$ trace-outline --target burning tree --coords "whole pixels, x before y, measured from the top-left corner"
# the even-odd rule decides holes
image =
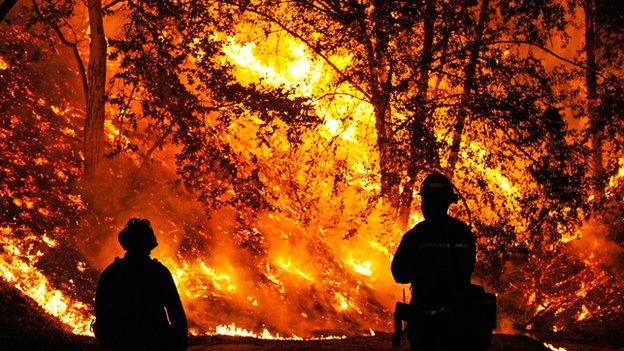
[[[310,193],[307,181],[302,189],[290,183],[273,194],[254,165],[234,154],[233,145],[223,145],[221,134],[206,127],[208,136],[198,137],[202,118],[192,113],[204,114],[217,121],[217,131],[233,127],[247,113],[261,115],[256,135],[245,136],[278,149],[280,131],[294,148],[313,155],[319,154],[300,144],[323,126],[333,125],[337,137],[346,135],[339,128],[360,130],[353,143],[378,150],[364,166],[368,174],[378,175],[379,190],[367,192],[366,206],[349,217],[365,218],[376,205],[378,198],[386,199],[391,221],[396,217],[403,228],[413,212],[412,201],[418,179],[428,170],[443,168],[456,171],[457,182],[471,191],[466,194],[470,202],[489,207],[492,213],[507,207],[499,216],[479,216],[475,220],[480,232],[496,238],[483,241],[490,257],[522,241],[524,247],[558,241],[562,232],[552,228],[576,225],[585,195],[583,145],[572,141],[575,137],[554,107],[558,101],[553,91],[556,80],[550,78],[543,61],[521,46],[543,46],[555,30],[565,30],[564,7],[553,2],[538,2],[515,8],[487,1],[477,5],[466,1],[457,4],[398,2],[383,4],[295,2],[291,4],[264,2],[149,5],[132,7],[138,24],[119,42],[113,44],[128,66],[120,75],[133,87],[141,82],[140,72],[144,71],[151,94],[143,100],[144,111],[166,124],[159,135],[173,133],[184,148],[178,155],[178,166],[186,185],[199,191],[201,198],[213,207],[223,198],[234,204],[242,200],[255,209],[276,207],[271,200],[290,192],[290,203],[301,203],[303,193]],[[325,85],[308,83],[298,89],[287,79],[242,85],[222,61],[226,55],[244,55],[238,42],[264,35],[267,48],[277,45],[277,50],[289,50],[289,45],[310,53],[329,78]],[[337,164],[321,177],[349,181],[352,161],[347,159],[345,168]],[[532,186],[521,192],[508,186],[509,180],[531,179]],[[243,179],[221,183],[224,174],[249,175]],[[298,213],[315,213],[303,209],[318,206],[313,196]],[[228,16],[213,18],[214,9],[227,9]],[[505,193],[488,189],[497,182]],[[360,110],[363,103],[371,107],[373,113]],[[238,171],[239,163],[251,168],[246,172]],[[488,147],[487,159],[477,156]],[[518,205],[503,206],[514,198]],[[260,162],[252,152],[249,156],[256,164]],[[460,149],[462,136],[469,141]],[[491,139],[505,141],[491,146]],[[490,15],[490,7],[502,10]],[[466,154],[457,165],[459,152]],[[217,181],[205,181],[212,174]],[[532,209],[519,214],[518,208]]]
[[[84,254],[92,266],[101,267],[111,256],[112,235],[128,214],[150,215],[161,230],[166,262],[172,267],[198,334],[235,321],[249,329],[303,335],[388,329],[388,309],[401,292],[392,284],[388,264],[402,231],[421,217],[414,199],[420,179],[433,168],[451,173],[467,204],[454,209],[456,215],[471,220],[479,241],[479,277],[498,291],[519,327],[534,330],[566,327],[591,318],[587,300],[601,289],[587,279],[611,283],[621,268],[580,255],[572,243],[593,241],[593,230],[580,226],[606,205],[614,209],[621,195],[622,157],[619,126],[621,113],[622,80],[617,78],[622,50],[611,5],[590,1],[580,3],[543,0],[507,1],[223,1],[113,1],[109,2],[89,1],[90,47],[66,37],[70,27],[60,28],[57,19],[79,24],[80,12],[74,2],[32,3],[31,24],[45,23],[52,37],[68,45],[77,61],[87,106],[83,115],[101,122],[96,129],[86,122],[82,131],[101,135],[100,151],[106,141],[109,160],[85,213],[68,207],[57,211],[87,218],[78,226],[84,233],[66,241]],[[28,50],[12,24],[2,28],[14,41],[1,47],[2,79],[18,74],[28,87],[35,85],[27,73],[16,73],[30,65],[13,58]],[[39,126],[60,113],[41,102],[48,116],[40,120],[26,110],[9,112]],[[584,11],[586,46],[575,42],[580,35],[573,14]],[[67,185],[42,185],[38,197],[49,199],[46,187],[62,193]],[[584,48],[576,59],[557,52],[567,47]],[[67,98],[67,106],[80,106],[75,93]],[[618,311],[622,299],[613,297],[610,312]],[[551,319],[565,312],[570,323],[559,323]],[[87,57],[94,64],[80,70],[81,57]],[[575,314],[582,305],[588,312],[580,320]],[[2,97],[6,100],[19,89],[12,86]],[[545,266],[558,277],[541,276]],[[108,68],[103,70],[103,58],[108,52]],[[46,96],[43,88],[30,95]],[[80,141],[90,149],[90,137]],[[5,222],[2,227],[15,228],[15,223]],[[49,223],[44,217],[33,222]]]

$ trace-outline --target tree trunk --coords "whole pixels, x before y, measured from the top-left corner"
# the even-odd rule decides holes
[[[84,132],[85,177],[89,180],[94,180],[97,176],[101,168],[104,157],[104,132],[105,110],[105,90],[106,74],[107,46],[103,24],[101,0],[88,0],[88,4],[90,32],[90,50],[88,68],[88,93],[86,99],[87,105]]]
[[[387,53],[388,34],[384,28],[390,19],[391,13],[388,2],[380,1],[374,7],[370,17],[370,28],[365,21],[361,23],[361,29],[369,34],[366,43],[369,71],[370,95],[375,117],[375,127],[377,134],[377,147],[379,154],[379,160],[381,188],[381,196],[392,208],[396,208],[399,201],[400,176],[396,165],[395,142],[392,130],[388,125],[392,122],[392,112],[390,104],[390,99],[392,92],[392,82],[393,74],[392,65],[386,57]]]
[[[5,17],[14,6],[16,4],[17,0],[4,0],[0,5],[0,22],[2,22],[3,21]]]
[[[393,172],[389,164],[389,158],[392,157],[391,152],[390,141],[388,138],[386,127],[386,113],[385,104],[381,101],[374,101],[373,106],[375,117],[375,127],[377,135],[376,141],[379,154],[379,160],[381,184],[381,193],[382,197],[392,200],[395,194],[394,188],[399,188]]]
[[[489,0],[482,0],[477,25],[475,29],[475,35],[470,52],[469,61],[464,73],[465,78],[459,112],[454,127],[450,152],[447,165],[448,174],[452,179],[455,169],[459,156],[462,136],[469,110],[468,105],[475,89],[475,77],[477,64],[483,41],[483,33],[488,19],[489,5]]]
[[[597,196],[601,194],[603,189],[603,181],[602,138],[601,124],[597,109],[599,103],[597,89],[597,68],[595,52],[596,48],[595,15],[595,0],[586,0],[584,4],[585,20],[585,43],[586,63],[587,67],[586,74],[587,100],[588,116],[590,125],[593,163],[593,175],[595,179],[595,185]]]
[[[428,106],[428,94],[430,71],[433,55],[433,43],[435,31],[434,27],[436,14],[435,9],[435,3],[427,1],[425,7],[423,42],[423,48],[419,68],[420,71],[417,86],[418,91],[415,97],[415,103],[416,109],[411,121],[410,130],[410,162],[406,163],[407,171],[407,181],[401,194],[398,219],[399,228],[406,229],[409,222],[409,218],[411,211],[411,206],[413,199],[413,192],[418,171],[431,165],[427,163],[435,163],[437,159],[437,155],[429,155],[430,152],[436,152],[434,145],[435,143],[435,135],[433,135],[433,128],[428,125],[430,113]]]

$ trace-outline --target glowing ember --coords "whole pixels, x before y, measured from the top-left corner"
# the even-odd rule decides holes
[[[577,318],[578,321],[581,321],[587,318],[590,313],[586,306],[584,305],[582,305],[582,308]]]
[[[243,328],[237,327],[234,322],[227,325],[219,325],[212,331],[202,333],[195,329],[191,329],[190,333],[195,336],[202,335],[222,335],[231,336],[248,337],[269,340],[289,340],[293,341],[314,340],[330,340],[345,339],[347,336],[322,336],[306,338],[303,338],[296,335],[288,336],[282,336],[278,333],[274,334],[265,328],[261,332],[257,333]],[[374,336],[374,332],[371,330],[371,335]]]
[[[550,350],[555,351],[568,351],[565,348],[561,347],[556,347],[551,344],[548,343],[544,343],[543,345]]]
[[[8,70],[10,67],[7,61],[1,56],[0,57],[0,70]]]
[[[285,259],[281,257],[277,259],[276,264],[285,271],[293,273],[311,282],[314,281],[313,277],[306,273],[301,270],[294,265],[291,258]]]
[[[79,259],[62,268],[76,270],[60,284],[37,267],[51,248],[65,249],[65,239],[81,217],[50,231],[25,229],[13,223],[46,223],[87,208],[80,197],[63,189],[58,201],[45,202],[50,186],[79,183],[81,165],[65,165],[49,155],[62,154],[80,155],[83,111],[67,101],[49,102],[44,94],[12,88],[11,94],[29,99],[38,110],[28,116],[10,112],[0,137],[15,150],[5,156],[7,173],[15,179],[16,189],[1,189],[7,205],[16,208],[0,229],[0,270],[1,276],[79,334],[89,334],[90,306],[74,297],[76,280],[113,259],[114,229],[131,211],[155,219],[161,245],[154,254],[171,269],[186,306],[194,335],[233,335],[278,340],[300,340],[319,331],[375,335],[374,329],[388,331],[392,306],[403,296],[389,274],[390,260],[406,224],[411,226],[423,219],[416,201],[405,209],[404,223],[394,223],[398,205],[381,195],[381,164],[388,161],[379,152],[377,124],[386,122],[400,134],[409,117],[399,95],[415,95],[414,72],[405,67],[392,67],[401,60],[379,62],[378,70],[396,69],[394,79],[372,85],[405,86],[400,94],[392,93],[383,121],[378,120],[370,88],[362,88],[356,78],[364,69],[356,51],[338,47],[325,58],[291,34],[268,30],[258,37],[243,19],[239,27],[228,33],[218,61],[208,63],[230,68],[236,80],[245,87],[284,89],[289,100],[302,97],[319,122],[301,134],[298,143],[292,142],[286,119],[268,123],[261,114],[235,105],[236,117],[212,131],[237,160],[205,160],[209,173],[219,162],[228,164],[224,180],[232,174],[255,181],[266,207],[250,204],[225,206],[207,210],[191,190],[178,185],[186,168],[179,160],[181,149],[193,148],[178,139],[175,113],[158,119],[167,131],[154,143],[154,133],[163,133],[148,118],[132,121],[142,110],[160,116],[159,108],[148,111],[148,91],[138,73],[132,98],[121,114],[109,101],[104,129],[106,142],[128,148],[103,173],[114,181],[110,188],[127,187],[129,194],[104,194],[114,207],[117,213],[89,213],[98,224],[106,223],[105,233],[93,234],[100,247],[83,251]],[[467,207],[478,208],[475,232],[479,234],[481,253],[500,252],[534,260],[533,247],[569,257],[573,273],[563,272],[549,292],[537,281],[532,289],[518,283],[527,318],[547,316],[553,319],[543,324],[554,332],[565,331],[571,323],[597,320],[604,315],[622,313],[620,304],[610,301],[609,306],[595,301],[597,286],[613,286],[607,263],[600,261],[607,243],[588,241],[588,230],[566,220],[576,211],[584,212],[586,204],[550,209],[550,193],[528,175],[540,173],[533,167],[550,160],[527,161],[542,156],[532,149],[519,156],[506,144],[512,138],[475,117],[461,141],[455,178],[466,195]],[[442,145],[451,145],[452,121],[448,116],[462,92],[447,79],[430,78],[429,103],[452,106],[435,110],[434,140]],[[191,90],[208,53],[201,49],[192,53],[178,52],[185,73],[168,78]],[[32,150],[11,144],[24,121],[31,123],[20,130],[36,130],[35,137],[52,130],[44,139],[53,141]],[[610,163],[606,199],[616,200],[624,172],[624,158],[617,154],[619,168]],[[201,125],[187,132],[195,137],[219,122],[218,110],[185,116]],[[158,32],[154,39],[173,44],[184,39],[168,28]],[[546,229],[530,228],[525,215],[539,210]],[[205,174],[196,180],[206,186],[221,185],[222,177]],[[242,197],[238,183],[217,196],[221,199]],[[497,60],[517,60],[515,49],[502,47]],[[0,72],[5,75],[18,70],[0,55]],[[390,176],[402,179],[392,186],[404,191],[403,181],[409,177],[404,170]],[[201,104],[217,103],[217,97],[201,91]],[[11,167],[37,167],[37,172],[14,173]],[[470,213],[459,205],[451,210],[465,220]],[[199,48],[203,39],[191,37],[184,45]],[[507,258],[500,259],[496,269],[507,271]],[[108,68],[114,75],[120,68],[111,60]],[[533,267],[533,276],[552,267]],[[439,166],[449,166],[442,151]],[[50,180],[52,185],[38,186],[40,179]],[[590,195],[588,202],[600,201],[602,196]],[[453,68],[442,62],[439,72]],[[124,118],[137,123],[129,129]],[[546,205],[542,208],[527,208],[528,204]],[[461,67],[462,57],[450,61]],[[73,208],[59,211],[58,203]],[[558,225],[546,226],[555,217]],[[545,344],[550,350],[566,350]],[[260,138],[262,127],[270,130]],[[475,138],[469,132],[488,136]],[[311,339],[345,338],[332,336]],[[231,168],[229,162],[243,164]],[[372,6],[361,13],[366,17]],[[227,34],[207,33],[215,37]]]
[[[353,258],[351,254],[350,254],[346,262],[350,265],[352,266],[353,270],[357,273],[367,276],[371,276],[372,274],[372,262],[370,261],[358,261]]]

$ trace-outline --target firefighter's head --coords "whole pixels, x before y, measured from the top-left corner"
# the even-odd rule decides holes
[[[121,245],[126,251],[136,253],[148,253],[158,245],[154,232],[148,219],[140,218],[131,218],[118,235],[118,239]]]
[[[427,219],[441,216],[446,214],[450,205],[458,201],[458,195],[455,193],[453,185],[449,178],[442,174],[437,172],[432,172],[424,180],[421,186],[420,193],[422,199],[421,206],[423,216]]]

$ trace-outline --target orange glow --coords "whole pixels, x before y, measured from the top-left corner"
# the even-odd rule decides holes
[[[590,313],[586,306],[584,305],[582,305],[582,308],[578,315],[577,320],[580,321],[581,321],[587,318]]]
[[[555,351],[568,351],[565,348],[561,347],[557,347],[553,345],[548,343],[544,343],[543,345],[550,350]]]
[[[273,334],[265,328],[261,332],[257,333],[243,328],[237,327],[235,323],[231,323],[227,325],[220,325],[216,326],[214,331],[203,333],[195,329],[190,330],[191,335],[223,335],[232,336],[249,337],[268,340],[291,340],[295,341],[310,340],[328,340],[345,339],[347,336],[324,336],[307,338],[303,338],[295,335],[287,337],[282,336],[279,334]]]
[[[190,191],[179,184],[175,156],[181,146],[165,144],[148,156],[144,145],[122,157],[143,168],[116,173],[114,166],[104,171],[111,181],[153,171],[161,182],[153,186],[141,185],[148,193],[133,199],[149,203],[136,211],[153,219],[161,245],[153,254],[170,268],[187,311],[194,335],[232,335],[276,340],[333,339],[346,336],[314,337],[317,328],[325,333],[375,334],[374,330],[389,331],[393,304],[403,299],[402,287],[394,283],[389,269],[393,254],[405,230],[392,220],[397,210],[381,196],[380,157],[377,147],[376,119],[373,107],[361,91],[293,36],[270,33],[252,39],[244,29],[227,37],[222,49],[223,61],[216,64],[232,66],[234,76],[241,84],[284,89],[293,97],[309,97],[309,107],[322,122],[302,135],[301,145],[294,146],[288,138],[284,121],[276,121],[266,142],[256,136],[264,121],[250,111],[243,111],[222,132],[223,143],[248,164],[235,171],[258,178],[271,196],[269,209],[223,208],[207,212]],[[63,232],[30,233],[25,238],[14,234],[20,227],[0,227],[0,275],[66,325],[75,333],[88,336],[92,301],[77,301],[72,278],[60,289],[37,266],[47,249],[64,247]],[[457,184],[461,188],[464,174],[472,174],[484,184],[470,184],[491,192],[492,210],[480,205],[484,198],[467,196],[466,205],[476,211],[482,227],[494,226],[501,217],[509,218],[509,231],[516,231],[521,242],[532,230],[522,214],[527,199],[537,193],[537,185],[528,181],[529,163],[499,164],[493,158],[492,146],[465,135],[461,141],[458,165]],[[571,251],[581,245],[589,250],[571,253],[583,276],[571,282],[564,296],[539,292],[537,286],[517,294],[529,313],[549,313],[559,318],[546,325],[555,333],[567,329],[563,317],[583,322],[600,316],[600,307],[587,301],[594,287],[606,281],[606,273],[590,268],[599,265],[604,244],[588,241],[590,229],[557,225],[553,230],[559,242],[538,242],[544,246],[560,245]],[[40,197],[7,192],[8,202],[29,216],[38,216],[40,221],[52,221],[60,213]],[[80,274],[105,265],[115,254],[115,234],[111,228],[97,254],[85,254],[80,262],[71,264]],[[13,164],[51,167],[46,179],[69,184],[80,177],[80,171],[56,167],[54,161],[40,155],[29,159],[16,154]],[[115,119],[121,112],[109,108],[105,125],[105,140],[110,143],[134,144],[123,124]],[[50,111],[57,120],[71,120],[73,106],[37,99],[37,104]],[[349,69],[353,62],[352,53],[338,51],[326,59],[340,69]],[[613,196],[624,175],[624,158],[619,158],[619,171],[608,179],[606,198]],[[59,136],[77,139],[83,137],[80,122],[56,129]],[[519,243],[504,243],[506,233],[489,233],[487,244],[512,250]],[[405,218],[410,227],[423,220],[416,197]],[[64,201],[80,212],[87,207],[80,195],[66,194]],[[449,126],[435,126],[435,136],[440,143],[450,143]],[[183,59],[190,69],[202,61],[207,53],[199,51]],[[405,121],[408,117],[390,107],[394,125]],[[164,30],[157,39],[164,42],[181,39]],[[454,89],[436,77],[429,82],[438,89]],[[451,211],[468,221],[461,204],[452,206]],[[105,222],[112,228],[123,220],[106,215]],[[0,56],[0,71],[12,69],[6,60]],[[575,209],[565,208],[559,213],[552,211],[543,216],[563,215]],[[233,187],[221,197],[234,198],[238,190]],[[195,116],[210,122],[217,113]],[[194,48],[202,41],[196,37],[187,44]],[[503,59],[515,55],[510,49],[502,51]],[[20,123],[22,116],[9,116],[12,124]],[[161,193],[176,197],[169,204]],[[109,62],[109,71],[117,70],[116,62]],[[187,243],[192,235],[202,244]],[[435,112],[446,118],[449,110]],[[545,344],[550,350],[566,350]],[[442,167],[448,161],[440,155]],[[580,303],[568,303],[570,296]],[[42,122],[39,128],[51,128]],[[471,187],[465,194],[474,195]]]
[[[70,327],[72,332],[81,335],[90,335],[90,324],[91,320],[90,313],[91,308],[83,302],[74,300],[60,290],[51,287],[47,277],[39,270],[34,267],[43,254],[39,251],[34,249],[40,238],[32,235],[26,238],[21,239],[18,245],[13,237],[11,228],[3,227],[0,231],[0,246],[5,252],[0,258],[0,273],[5,280],[13,285],[19,290],[31,298],[45,310]],[[49,248],[58,245],[55,241],[44,235],[41,239]]]
[[[354,272],[367,276],[371,276],[372,274],[372,265],[371,261],[360,261],[353,259],[352,255],[350,254],[346,262],[350,265],[351,265],[354,271]]]
[[[1,56],[0,57],[0,70],[7,70],[11,67],[10,66],[6,60]]]

